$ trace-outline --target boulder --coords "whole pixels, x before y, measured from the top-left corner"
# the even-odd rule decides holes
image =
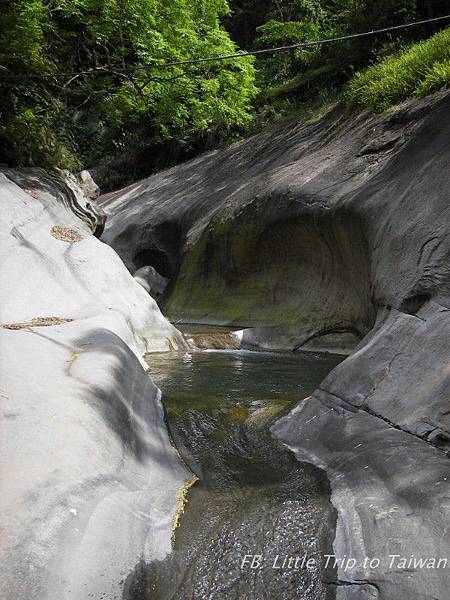
[[[78,174],[78,178],[79,184],[84,193],[84,195],[92,200],[96,200],[100,194],[100,189],[93,179],[89,171],[83,170]]]
[[[168,284],[168,278],[161,276],[155,268],[151,266],[144,266],[136,271],[133,276],[136,281],[156,300],[161,297]]]

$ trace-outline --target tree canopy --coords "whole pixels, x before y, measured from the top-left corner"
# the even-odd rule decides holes
[[[303,50],[195,64],[166,65],[173,62],[232,53],[244,49],[265,48],[375,29],[446,13],[449,0],[4,0],[0,20],[0,162],[15,166],[33,165],[74,169],[93,166],[106,168],[111,186],[148,173],[245,131],[248,124],[264,122],[265,116],[289,113],[303,103],[337,93],[355,72],[401,49],[404,45],[432,34],[439,26],[429,26],[387,35],[349,41],[336,45],[319,45]],[[447,65],[436,67],[435,80],[440,81],[447,76]]]
[[[256,92],[251,58],[188,67],[161,68],[160,64],[198,57],[234,52],[237,48],[218,20],[230,10],[225,0],[49,0],[16,0],[8,3],[0,17],[0,39],[1,131],[3,160],[17,164],[40,164],[46,166],[73,166],[80,160],[94,163],[108,154],[120,153],[127,146],[155,146],[168,139],[194,138],[212,130],[227,129],[234,125],[244,125],[249,118],[251,102]]]

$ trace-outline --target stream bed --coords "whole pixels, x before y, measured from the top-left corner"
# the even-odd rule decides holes
[[[332,368],[342,360],[342,356],[307,353],[283,354],[239,351],[201,351],[203,352],[152,354],[147,357],[152,379],[162,390],[171,435],[183,459],[200,479],[188,492],[185,510],[175,531],[172,554],[162,561],[156,561],[146,568],[146,597],[155,600],[217,599],[244,600],[328,600],[334,597],[334,590],[325,583],[334,579],[333,571],[324,572],[322,554],[331,554],[336,515],[331,504],[328,481],[322,472],[311,465],[298,462],[290,452],[270,437],[269,426],[313,391]]]

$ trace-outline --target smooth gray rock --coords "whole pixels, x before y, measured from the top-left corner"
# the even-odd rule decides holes
[[[165,266],[171,280],[165,310],[172,320],[245,328],[241,345],[256,348],[299,350],[327,342],[329,350],[338,351],[343,335],[356,344],[352,354],[329,375],[313,395],[273,427],[273,434],[291,447],[300,460],[306,460],[326,470],[338,516],[335,555],[357,558],[358,565],[350,570],[338,568],[337,598],[377,597],[384,600],[445,600],[450,586],[450,569],[392,568],[386,562],[390,553],[450,559],[449,419],[450,409],[450,118],[450,92],[446,90],[421,100],[415,100],[377,116],[347,116],[339,106],[316,124],[291,123],[188,162],[99,199],[109,217],[103,238],[117,250],[129,268],[137,268],[145,257],[148,264]],[[360,563],[367,556],[381,558],[380,568],[363,568]]]
[[[136,565],[163,558],[171,549],[172,520],[179,505],[178,490],[191,475],[179,459],[169,440],[159,390],[153,385],[143,367],[142,353],[186,347],[182,335],[164,319],[153,299],[134,280],[114,251],[93,236],[89,225],[77,217],[59,195],[68,191],[35,172],[30,184],[29,174],[15,173],[14,180],[25,184],[23,189],[4,174],[0,174],[2,210],[0,246],[0,407],[0,549],[1,559],[0,598],[18,600],[85,600],[89,598],[121,599],[127,578],[134,572]]]
[[[79,184],[83,191],[85,196],[93,200],[95,200],[99,197],[100,193],[100,189],[93,179],[89,171],[83,169],[78,175]]]
[[[151,266],[144,266],[137,270],[133,275],[134,279],[154,298],[156,299],[160,298],[167,286],[169,281],[168,278],[161,276],[155,268]]]
[[[450,451],[450,379],[448,370],[450,363],[450,312],[431,300],[415,315],[410,315],[394,310],[381,312],[374,328],[357,349],[346,361],[334,369],[321,385],[321,389],[328,391],[355,407],[375,413],[394,425],[427,441],[445,451]]]
[[[0,455],[2,492],[0,496],[2,570],[0,597],[21,600],[39,600],[103,598],[122,598],[123,582],[139,562],[163,558],[171,549],[172,517],[177,507],[177,492],[189,474],[182,465],[169,441],[158,390],[150,381],[135,355],[111,327],[94,317],[54,327],[38,327],[17,331],[0,330],[0,368],[2,391],[1,448]]]
[[[337,529],[333,553],[340,559],[347,557],[355,559],[358,563],[352,568],[338,567],[339,582],[364,583],[377,587],[379,599],[442,600],[447,597],[450,581],[449,566],[439,569],[415,568],[396,568],[397,562],[391,567],[391,555],[399,555],[408,559],[413,555],[418,558],[429,557],[450,559],[450,542],[448,534],[448,524],[450,516],[450,479],[448,458],[444,453],[415,436],[393,427],[383,419],[356,408],[331,394],[320,390],[273,426],[272,433],[292,450],[300,460],[311,462],[326,471],[332,487],[332,501],[338,512]],[[366,558],[380,558],[380,565],[374,569],[364,563]],[[345,593],[354,593],[353,586],[349,586]],[[337,596],[351,598],[360,596]]]
[[[34,318],[49,317],[76,319],[115,313],[127,322],[133,341],[133,348],[139,355],[146,351],[163,351],[184,346],[183,337],[162,315],[154,300],[136,283],[114,251],[92,235],[89,225],[79,219],[60,199],[59,188],[50,187],[51,180],[44,179],[40,188],[37,183],[34,188],[20,187],[5,175],[0,173],[0,190],[2,206],[0,257],[2,264],[0,271],[0,300],[1,306],[0,323],[26,322]],[[20,174],[16,173],[14,179],[24,181]],[[30,184],[27,173],[26,181]]]
[[[108,217],[103,239],[115,248],[131,271],[149,264],[172,280],[164,310],[171,320],[250,328],[243,341],[267,349],[296,349],[319,335],[347,332],[360,339],[371,330],[380,307],[386,306],[408,311],[410,306],[442,295],[446,306],[450,288],[448,231],[449,215],[449,126],[450,94],[445,91],[432,97],[407,104],[375,118],[362,114],[347,121],[339,108],[313,127],[292,123],[221,150],[215,151],[100,198]],[[367,143],[388,139],[396,140],[374,152],[360,154]]]
[[[379,597],[378,591],[376,587],[372,585],[362,584],[354,584],[352,585],[343,585],[338,587],[336,591],[336,600],[377,600]]]

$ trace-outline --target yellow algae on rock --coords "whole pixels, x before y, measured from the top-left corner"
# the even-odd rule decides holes
[[[175,536],[175,532],[180,524],[181,518],[184,513],[185,508],[187,501],[187,494],[189,490],[199,479],[195,474],[193,477],[185,482],[179,489],[177,495],[177,508],[173,516],[172,523],[172,542],[174,542]]]

